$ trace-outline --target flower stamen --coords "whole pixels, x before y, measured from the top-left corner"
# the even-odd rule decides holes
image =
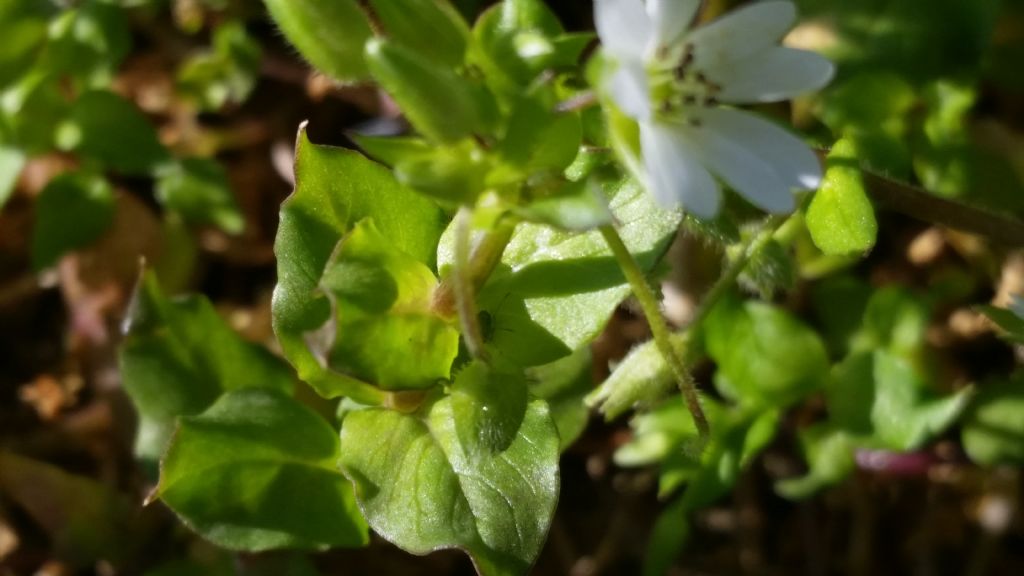
[[[656,55],[648,68],[649,84],[652,88],[651,97],[660,120],[699,128],[701,123],[694,114],[696,108],[705,108],[720,104],[717,96],[722,90],[722,86],[709,80],[703,71],[695,68],[695,46],[691,43],[684,43],[671,46],[659,46],[655,51]]]

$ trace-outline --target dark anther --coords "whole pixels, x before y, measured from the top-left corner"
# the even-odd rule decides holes
[[[692,105],[696,103],[697,100],[695,95],[691,94],[686,94],[683,99],[684,103],[688,105]]]

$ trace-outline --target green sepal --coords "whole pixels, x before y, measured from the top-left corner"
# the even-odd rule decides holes
[[[454,68],[462,64],[470,33],[468,25],[455,8],[445,0],[370,0],[370,4],[388,36],[398,42],[438,63],[447,67]]]
[[[369,72],[363,56],[364,46],[373,35],[368,18],[355,0],[264,0],[271,16],[291,44],[318,70],[341,82],[361,82],[369,79]]]
[[[480,87],[455,73],[451,68],[438,64],[425,56],[395,42],[379,38],[368,41],[365,50],[366,61],[374,78],[397,102],[410,122],[422,134],[433,141],[451,143],[476,134],[486,133],[493,123],[495,113],[493,103],[489,103],[489,95]]]

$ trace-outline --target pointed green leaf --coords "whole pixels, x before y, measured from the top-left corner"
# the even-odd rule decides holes
[[[278,391],[247,389],[227,394],[201,415],[183,418],[161,465],[161,476],[156,495],[178,514],[189,527],[216,544],[234,550],[257,551],[279,548],[325,549],[334,546],[362,546],[368,543],[367,527],[356,506],[351,485],[338,471],[339,441],[335,431],[318,414]]]
[[[429,200],[399,184],[387,169],[352,151],[311,144],[302,129],[299,134],[296,152],[296,190],[281,206],[281,218],[275,245],[278,264],[278,281],[273,300],[273,315],[275,332],[288,359],[296,368],[300,377],[324,396],[359,395],[371,402],[379,400],[379,393],[328,370],[307,343],[307,336],[322,328],[331,315],[331,304],[319,291],[320,281],[326,266],[339,241],[360,220],[370,217],[379,231],[389,239],[391,244],[417,261],[432,267],[438,239],[445,223],[442,211]]]
[[[449,377],[452,364],[458,353],[459,333],[453,323],[437,316],[431,310],[432,295],[438,283],[432,271],[425,265],[392,245],[391,241],[382,235],[370,218],[360,222],[340,243],[321,280],[321,287],[331,298],[334,308],[334,337],[327,354],[330,367],[388,390],[428,388]]]
[[[120,368],[123,384],[140,415],[139,429],[135,448],[137,456],[148,462],[155,462],[164,451],[177,417],[198,414],[207,408],[224,392],[244,388],[264,388],[290,392],[293,386],[292,372],[285,364],[262,347],[245,341],[222,320],[204,296],[191,296],[167,299],[152,272],[144,272],[136,288],[124,324],[125,337],[120,350]]]
[[[114,192],[107,181],[101,177],[83,173],[69,173],[57,177],[49,183],[40,195],[36,205],[36,222],[33,231],[31,254],[33,267],[37,270],[53,265],[66,252],[87,246],[99,238],[111,225],[116,210]]]
[[[865,254],[874,246],[877,236],[877,223],[872,205],[865,190],[855,148],[850,140],[841,140],[835,144],[826,161],[826,172],[820,188],[815,194],[806,214],[806,223],[815,244],[827,255],[838,255]]]
[[[400,43],[418,52],[443,65],[454,68],[462,64],[469,34],[468,26],[459,13],[445,0],[370,0],[370,4],[388,36]]]
[[[363,56],[364,44],[371,38],[372,33],[368,19],[355,0],[264,0],[271,16],[291,44],[318,70],[342,82],[358,82],[367,80],[369,75]]]
[[[482,576],[524,575],[541,550],[553,514],[558,493],[558,437],[544,401],[532,400],[514,441],[504,452],[470,456],[457,435],[453,399],[442,399],[415,415],[375,408],[348,413],[341,428],[342,468],[355,484],[358,501],[371,526],[379,534],[411,553],[424,554],[440,548],[459,548],[468,552]]]
[[[488,117],[486,96],[468,80],[459,76],[449,67],[443,66],[412,50],[394,42],[378,38],[367,42],[365,53],[366,60],[373,77],[395,100],[411,123],[418,131],[431,140],[450,143],[487,129]]]

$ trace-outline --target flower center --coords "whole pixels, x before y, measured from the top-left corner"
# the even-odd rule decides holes
[[[717,94],[721,92],[722,87],[708,79],[704,72],[696,66],[694,53],[695,49],[693,43],[681,43],[671,46],[660,46],[647,68],[652,106],[657,118],[663,121],[686,124],[696,127],[700,126],[700,120],[695,113],[699,109],[718,105]]]

